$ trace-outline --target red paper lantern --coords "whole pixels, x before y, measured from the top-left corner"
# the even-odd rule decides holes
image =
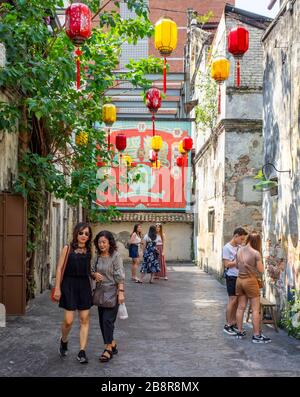
[[[126,135],[122,134],[118,134],[116,137],[116,146],[117,150],[121,152],[125,150],[127,145],[127,140]]]
[[[81,45],[86,40],[91,36],[91,29],[92,25],[91,20],[91,12],[88,6],[82,3],[72,3],[66,10],[66,19],[65,23],[66,33],[73,43],[77,46]]]
[[[240,60],[243,56],[248,50],[249,46],[249,33],[247,29],[242,26],[237,26],[230,31],[228,35],[228,51],[233,55],[236,60],[236,84],[238,88],[240,85]]]
[[[188,152],[192,149],[193,145],[193,141],[191,137],[187,136],[189,137],[184,137],[182,140],[182,146],[185,151]]]
[[[160,90],[154,87],[151,87],[146,93],[146,105],[149,110],[152,114],[152,121],[153,133],[153,137],[155,134],[155,114],[161,106],[162,97],[161,96]]]
[[[92,17],[91,12],[88,6],[82,3],[72,3],[66,10],[66,16],[65,27],[67,35],[74,44],[74,45],[79,46],[83,44],[91,35],[92,29]],[[77,72],[77,76],[76,80],[77,84],[77,89],[81,88],[80,87],[80,57],[82,54],[81,50],[78,47],[75,52],[76,58]]]
[[[186,156],[182,156],[182,155],[176,158],[176,163],[178,167],[183,167],[187,165]]]
[[[154,87],[152,88],[150,88],[146,93],[146,105],[151,113],[156,113],[161,106],[162,97],[161,96],[160,90]]]
[[[104,161],[100,160],[96,162],[96,166],[100,168],[106,166],[106,163]]]

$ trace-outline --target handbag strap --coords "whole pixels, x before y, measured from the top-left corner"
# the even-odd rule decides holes
[[[61,282],[60,280],[61,284],[64,276],[64,273],[65,271],[68,258],[70,250],[70,245],[68,245],[66,254],[64,259],[63,266],[61,272]]]

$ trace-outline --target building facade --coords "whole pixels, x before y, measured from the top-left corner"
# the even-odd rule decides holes
[[[216,33],[214,36],[203,28],[194,17],[190,19],[189,36],[186,50],[189,55],[186,67],[192,71],[186,94],[192,103],[197,104],[190,114],[197,119],[191,131],[197,147],[194,160],[195,170],[195,223],[194,227],[195,253],[198,264],[204,269],[221,277],[223,273],[222,258],[222,246],[231,239],[234,230],[238,225],[250,230],[261,231],[262,215],[261,210],[262,198],[261,193],[253,191],[253,177],[262,165],[263,158],[262,133],[262,97],[263,75],[263,51],[260,38],[271,21],[267,18],[226,5]],[[249,32],[250,40],[249,49],[241,61],[241,88],[235,87],[234,59],[227,51],[227,36],[230,30],[238,24],[245,26]],[[217,90],[211,81],[210,74],[211,60],[218,55],[226,56],[231,61],[231,71],[229,79],[221,86],[221,106],[220,113],[217,112]]]
[[[267,287],[266,292],[269,299],[277,303],[279,309],[283,309],[287,300],[292,300],[294,288],[299,292],[300,286],[300,245],[299,234],[300,214],[299,210],[300,204],[299,190],[300,186],[300,141],[299,137],[300,115],[300,79],[299,75],[300,57],[300,30],[299,26],[300,18],[300,1],[284,1],[281,5],[281,10],[262,38],[264,53],[264,94],[263,99],[264,117],[264,162],[273,164],[266,167],[265,173],[268,178],[274,178],[278,180],[278,189],[277,194],[273,195],[269,191],[263,192],[263,217],[264,253],[266,268]]]

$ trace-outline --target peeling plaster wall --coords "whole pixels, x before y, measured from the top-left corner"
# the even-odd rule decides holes
[[[230,77],[221,87],[221,112],[218,116],[217,125],[213,131],[205,131],[195,128],[196,156],[196,192],[198,212],[195,216],[195,220],[197,240],[197,263],[207,271],[221,277],[223,273],[222,254],[222,246],[231,239],[234,229],[239,226],[243,226],[248,230],[262,231],[262,197],[261,193],[253,191],[254,177],[263,164],[262,119],[263,51],[261,40],[264,29],[245,24],[250,34],[250,46],[241,63],[241,85],[239,89],[235,87],[234,58],[226,52],[227,44],[227,34],[232,27],[237,25],[237,20],[231,17],[223,15],[213,42],[212,54],[223,54],[230,58],[231,64],[231,72]],[[215,209],[215,229],[212,234],[208,229],[208,212]],[[198,70],[202,72],[205,64],[205,53],[201,62]],[[195,88],[195,95],[199,94],[199,89]]]
[[[15,131],[0,131],[0,191],[12,191],[12,186],[15,181],[17,177],[18,169],[18,138],[17,127]],[[0,92],[0,101],[7,102],[10,100],[5,94],[1,93]]]
[[[197,194],[198,213],[194,215],[198,220],[198,230],[196,230],[197,237],[197,262],[199,266],[205,270],[220,276],[222,272],[221,252],[223,243],[224,198],[224,181],[225,133],[219,135],[219,138],[215,145],[210,145],[203,155],[200,158],[196,168]],[[215,210],[214,233],[210,232],[208,223],[209,211]]]
[[[264,96],[263,100],[264,114],[264,162],[271,162],[280,170],[292,170],[291,177],[286,173],[278,173],[273,170],[272,174],[278,176],[278,197],[271,197],[269,193],[264,193],[263,208],[264,254],[266,259],[276,246],[280,248],[284,259],[279,268],[279,276],[275,280],[269,277],[266,289],[267,298],[276,303],[281,310],[284,302],[291,297],[291,290],[295,288],[300,291],[300,240],[299,235],[300,213],[300,140],[299,136],[300,114],[300,77],[299,73],[300,61],[300,1],[293,2],[291,11],[287,11],[274,21],[273,26],[263,40],[264,48]],[[280,263],[280,258],[275,251],[276,263]]]
[[[262,216],[261,212],[262,200],[262,196],[260,192],[253,191],[254,182],[253,177],[257,169],[261,165],[263,149],[261,130],[256,131],[246,130],[242,132],[226,131],[225,156],[225,202],[224,225],[224,242],[229,241],[232,237],[233,230],[238,226],[244,227],[248,230],[255,230],[260,232],[262,227]],[[258,128],[262,128],[260,124]]]
[[[175,223],[171,223],[162,224],[164,232],[166,236],[165,257],[168,262],[185,261],[191,261],[192,257],[192,246],[193,228],[192,224],[184,223]],[[107,230],[113,233],[117,241],[117,245],[120,253],[124,261],[132,261],[128,256],[128,251],[123,245],[129,240],[130,234],[133,230],[135,223],[127,222],[119,222],[121,223],[113,222],[115,223],[103,225],[97,224],[93,225],[93,236],[96,236],[97,233],[102,230]],[[142,225],[142,232],[144,236],[147,233],[152,223],[144,222]]]

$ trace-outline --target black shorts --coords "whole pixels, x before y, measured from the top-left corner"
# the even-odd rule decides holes
[[[233,276],[226,276],[226,283],[228,296],[236,296],[236,285],[237,277]]]

